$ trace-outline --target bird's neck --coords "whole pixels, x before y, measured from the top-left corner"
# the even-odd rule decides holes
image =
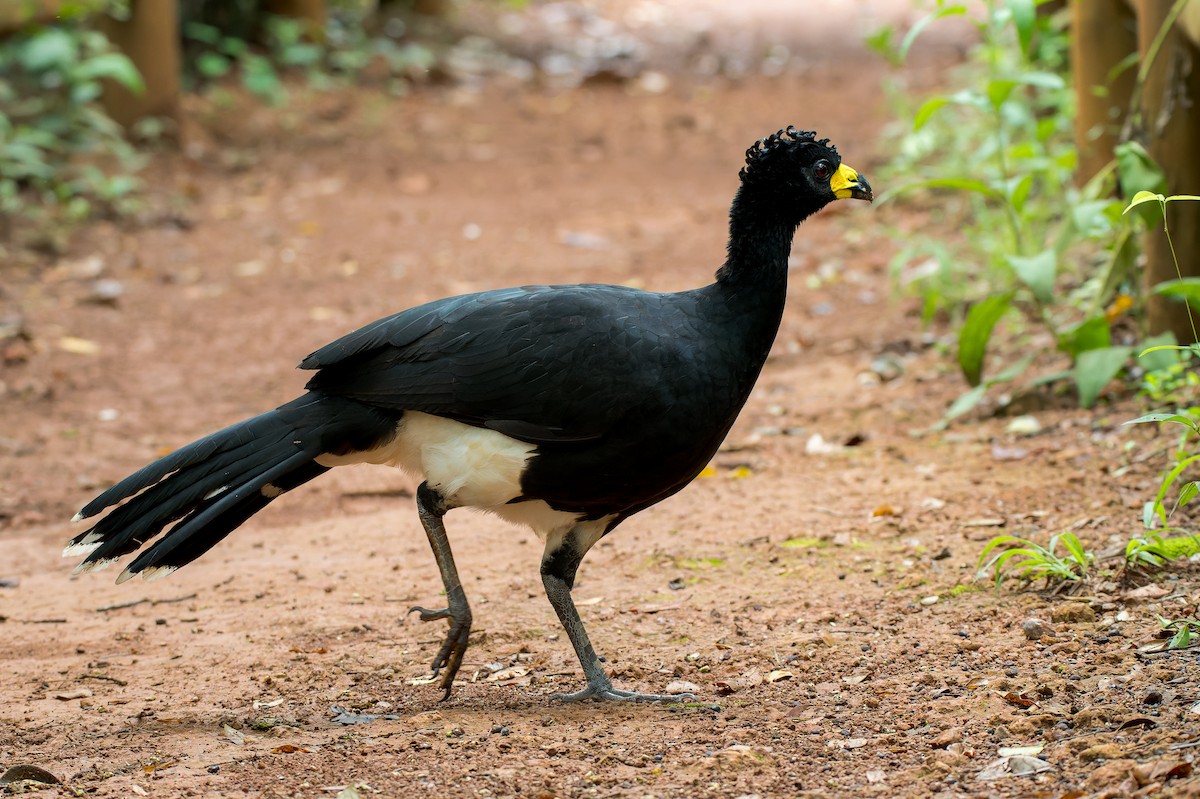
[[[797,213],[797,209],[779,201],[775,194],[764,191],[762,187],[743,183],[738,190],[730,208],[730,227],[726,261],[717,272],[717,282],[736,294],[749,287],[770,291],[786,285],[787,263],[797,225],[811,213]]]
[[[797,224],[794,217],[786,218],[775,203],[764,202],[743,184],[735,197],[730,214],[730,232],[725,262],[716,273],[716,283],[710,287],[726,310],[736,318],[755,344],[768,348],[775,335],[782,315],[787,287],[788,261]]]
[[[743,396],[748,394],[768,355],[780,325],[787,293],[788,261],[796,225],[794,220],[784,221],[768,208],[757,208],[745,198],[744,186],[732,206],[730,217],[730,235],[726,260],[717,273],[716,282],[703,289],[710,321],[727,344],[738,352],[736,381]]]

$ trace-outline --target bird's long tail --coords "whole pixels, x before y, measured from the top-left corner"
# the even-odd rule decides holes
[[[74,520],[86,519],[129,498],[94,525],[71,540],[64,550],[64,557],[87,555],[75,570],[76,574],[102,568],[139,549],[174,521],[170,530],[129,564],[117,579],[118,584],[141,572],[145,578],[164,576],[201,556],[276,497],[328,471],[315,460],[322,454],[346,454],[375,447],[394,435],[399,413],[340,398],[311,392],[272,411],[244,421],[200,439],[148,465],[105,490],[78,513]]]

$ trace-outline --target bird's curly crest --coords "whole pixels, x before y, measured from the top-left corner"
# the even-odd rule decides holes
[[[765,156],[773,152],[800,144],[816,144],[827,148],[836,153],[836,147],[829,143],[829,139],[817,139],[815,131],[800,130],[791,125],[778,131],[770,136],[757,140],[746,152],[746,164],[739,173],[739,177],[744,178],[753,172],[756,166],[762,162]]]

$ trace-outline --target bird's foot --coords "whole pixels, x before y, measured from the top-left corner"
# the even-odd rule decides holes
[[[568,703],[587,700],[645,703],[677,704],[696,700],[695,695],[686,693],[665,695],[634,692],[618,689],[612,686],[611,682],[606,680],[602,682],[589,682],[588,686],[580,691],[572,693],[558,693],[551,695],[550,700]]]
[[[444,690],[443,701],[449,698],[453,685],[453,681],[459,670],[468,647],[468,641],[472,620],[470,609],[464,604],[457,607],[453,604],[447,608],[432,610],[417,606],[411,607],[407,613],[417,612],[420,620],[424,622],[449,619],[450,625],[446,638],[432,662],[432,670],[434,679],[442,674],[439,686]]]

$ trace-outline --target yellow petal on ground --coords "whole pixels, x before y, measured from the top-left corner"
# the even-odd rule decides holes
[[[738,466],[730,471],[729,477],[735,479],[742,479],[750,477],[753,475],[753,471],[749,467],[743,466]]]
[[[64,351],[75,354],[86,355],[95,355],[99,353],[101,347],[95,342],[90,340],[72,336],[65,336],[59,339],[58,346]]]
[[[713,477],[717,475],[717,470],[711,465],[707,466],[699,473],[698,477],[703,478],[709,478]]]

